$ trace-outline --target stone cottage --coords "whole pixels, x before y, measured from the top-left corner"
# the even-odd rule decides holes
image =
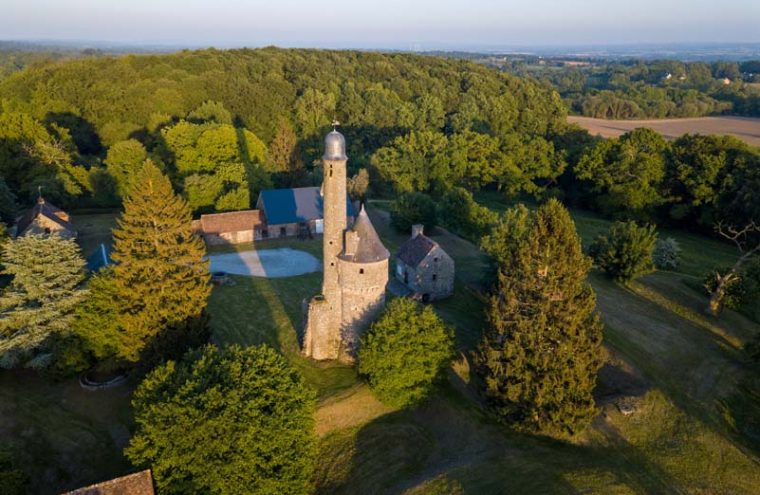
[[[65,238],[75,238],[77,234],[71,222],[68,214],[47,201],[40,195],[34,207],[30,209],[22,216],[18,219],[16,227],[16,236],[22,236],[32,234],[44,235],[45,234],[55,234]]]
[[[412,230],[412,236],[400,248],[396,257],[396,278],[412,291],[414,298],[426,302],[451,296],[454,290],[455,264],[453,260],[441,247],[438,243],[423,234],[423,225],[413,225]]]

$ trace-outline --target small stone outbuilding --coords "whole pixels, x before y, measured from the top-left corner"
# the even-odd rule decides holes
[[[16,227],[16,236],[22,236],[32,234],[42,235],[47,234],[55,234],[65,238],[75,238],[77,233],[71,223],[69,215],[65,212],[47,201],[40,195],[34,207],[28,210],[23,216],[18,219]]]
[[[266,228],[258,210],[246,210],[211,214],[203,214],[199,220],[193,221],[193,230],[204,239],[207,245],[218,245],[237,244],[251,242],[262,238],[262,231]]]
[[[423,225],[413,225],[412,230],[412,236],[400,248],[396,257],[396,278],[412,292],[414,298],[426,302],[451,296],[454,290],[455,268],[454,260],[444,251],[438,243],[423,234]]]

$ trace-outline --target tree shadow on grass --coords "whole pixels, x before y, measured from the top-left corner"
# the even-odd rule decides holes
[[[605,442],[582,445],[540,436],[517,433],[491,422],[490,418],[465,404],[456,403],[440,396],[418,409],[391,413],[376,419],[356,430],[341,432],[323,441],[320,456],[324,463],[317,473],[317,493],[349,494],[456,493],[481,495],[495,493],[585,493],[592,489],[602,493],[612,488],[634,493],[680,493],[679,484],[640,450],[626,442],[614,429],[607,428]]]

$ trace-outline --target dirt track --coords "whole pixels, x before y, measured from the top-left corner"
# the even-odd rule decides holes
[[[604,137],[617,137],[635,128],[644,127],[652,128],[671,140],[687,133],[708,134],[724,134],[733,135],[751,145],[760,146],[760,119],[756,118],[730,117],[710,117],[679,119],[627,120],[611,120],[574,116],[569,116],[568,121],[572,123],[576,123],[588,130],[591,134],[600,135]]]

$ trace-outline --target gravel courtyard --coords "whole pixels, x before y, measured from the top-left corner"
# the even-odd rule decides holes
[[[289,248],[280,248],[276,249],[269,249],[209,255],[211,273],[220,271],[235,275],[274,278],[296,276],[321,270],[321,264],[317,258],[306,252]]]

